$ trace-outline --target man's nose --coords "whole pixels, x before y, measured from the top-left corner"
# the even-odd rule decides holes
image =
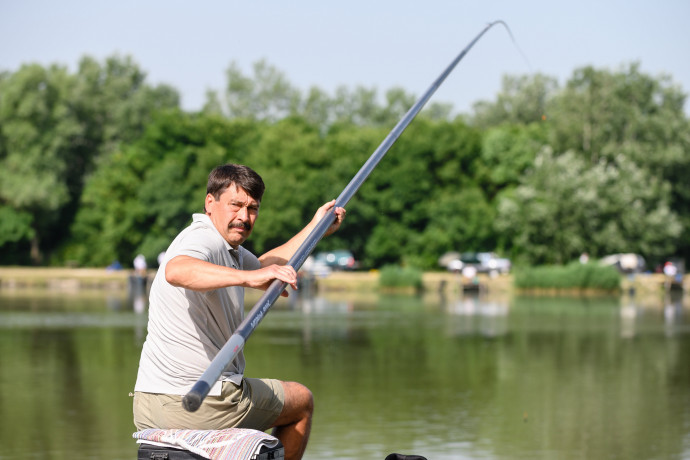
[[[243,205],[237,213],[238,218],[244,221],[248,220],[249,215],[249,211],[248,207],[244,206]]]

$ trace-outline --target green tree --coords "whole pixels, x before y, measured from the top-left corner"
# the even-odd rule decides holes
[[[220,116],[185,114],[179,111],[169,111],[156,114],[141,138],[105,159],[96,172],[89,178],[82,197],[81,205],[72,230],[73,240],[66,251],[67,256],[86,265],[106,265],[114,260],[129,261],[138,253],[143,253],[150,262],[169,245],[176,233],[186,226],[194,212],[202,212],[208,172],[219,164],[243,159],[255,133],[254,122],[236,120],[231,122]]]
[[[503,77],[501,89],[497,96],[495,101],[480,101],[474,104],[472,117],[470,117],[472,125],[481,128],[487,128],[497,126],[505,123],[517,125],[528,125],[546,119],[550,116],[548,107],[551,99],[558,91],[558,84],[556,79],[542,74],[537,74],[529,76],[511,76],[507,75]]]
[[[556,151],[575,150],[592,164],[597,164],[600,160],[615,163],[621,154],[652,176],[666,182],[666,186],[656,190],[665,190],[670,187],[670,207],[687,229],[690,222],[690,194],[686,185],[688,175],[690,171],[690,124],[684,111],[686,95],[670,76],[664,75],[653,77],[642,72],[639,63],[633,63],[615,72],[587,67],[576,70],[563,91],[553,99],[549,109],[550,143]],[[669,248],[666,256],[679,255],[690,257],[690,238],[685,231],[674,247]],[[666,197],[659,196],[659,201],[664,202]]]
[[[13,209],[14,239],[28,237],[32,240],[30,255],[35,264],[42,260],[41,247],[59,222],[60,212],[70,199],[70,191],[66,180],[70,166],[68,162],[72,145],[79,140],[82,134],[82,129],[70,106],[70,98],[75,81],[66,68],[55,65],[47,68],[35,64],[23,66],[16,72],[0,80],[0,204]]]
[[[444,252],[468,243],[466,235],[454,233],[449,237],[430,243],[429,238],[434,238],[443,228],[452,233],[456,228],[449,228],[445,218],[454,212],[465,218],[467,206],[449,207],[448,204],[459,204],[452,197],[473,184],[472,179],[480,151],[480,137],[477,132],[460,121],[450,122],[435,122],[421,117],[410,125],[362,187],[357,203],[357,212],[363,209],[371,219],[363,226],[369,233],[364,246],[364,262],[371,266],[380,266],[391,263],[404,263],[424,268],[434,268],[439,255],[434,251],[437,247]],[[470,239],[470,244],[484,244],[483,236]],[[442,213],[438,210],[441,203],[447,204]],[[382,129],[379,141],[388,133]],[[431,250],[427,245],[435,246]]]
[[[525,173],[533,164],[537,153],[547,144],[548,128],[543,122],[537,122],[526,125],[504,124],[484,130],[482,138],[481,155],[481,160],[478,165],[476,177],[479,182],[484,188],[491,201],[504,189],[517,186]]]
[[[642,167],[655,166],[668,160],[668,156],[674,153],[664,151],[678,141],[680,134],[677,130],[687,125],[683,111],[685,96],[667,75],[655,78],[641,72],[639,63],[635,63],[617,72],[596,69],[591,66],[577,69],[568,81],[564,90],[554,97],[548,109],[551,129],[551,145],[555,151],[574,150],[581,153],[594,165],[599,159],[613,157],[621,153],[621,148],[629,148],[630,158]],[[653,150],[655,155],[648,155]]]
[[[503,196],[499,204],[496,226],[513,244],[514,254],[519,255],[527,262],[534,264],[566,264],[584,251],[595,257],[616,252],[636,252],[650,256],[661,256],[673,250],[682,228],[678,219],[669,206],[669,187],[621,155],[614,163],[601,161],[592,167],[581,157],[571,151],[556,157],[547,147],[537,157],[533,168],[524,178],[522,184],[511,193]]]
[[[144,84],[144,75],[129,58],[111,57],[102,66],[87,56],[80,62],[78,74],[70,74],[65,67],[55,65],[45,68],[36,64],[22,66],[19,70],[0,78],[0,204],[13,209],[14,220],[13,245],[25,238],[31,240],[30,258],[37,265],[45,260],[44,251],[52,252],[61,245],[68,236],[68,230],[76,212],[85,177],[92,172],[97,160],[113,151],[118,142],[130,140],[139,136],[152,111],[164,106],[177,106],[177,92],[166,86],[151,88]]]
[[[262,177],[266,185],[266,189],[261,207],[256,231],[247,244],[258,253],[262,253],[283,243],[311,220],[318,206],[325,202],[323,172],[329,170],[331,161],[324,149],[324,142],[316,126],[310,124],[300,118],[292,117],[271,125],[262,125],[255,143],[249,147],[247,154],[241,161],[256,170]]]
[[[99,156],[114,151],[121,142],[130,142],[140,137],[151,118],[152,114],[159,110],[179,107],[179,95],[175,89],[167,85],[152,86],[146,83],[146,74],[131,57],[115,55],[107,58],[102,64],[87,55],[80,60],[76,76],[77,81],[73,96],[74,109],[78,117],[86,127],[87,132],[84,143],[76,156]]]
[[[669,211],[669,230],[660,232],[661,240],[655,248],[649,244],[649,235],[641,236],[639,241],[633,241],[633,232],[620,240],[609,238],[605,244],[601,240],[607,233],[602,227],[596,230],[602,234],[584,231],[571,235],[565,245],[560,243],[552,250],[564,252],[555,258],[570,257],[578,246],[592,246],[600,252],[630,251],[635,248],[649,258],[662,257],[662,253],[690,256],[690,239],[684,231],[677,238],[678,224],[686,228],[690,221],[690,195],[683,179],[690,174],[690,126],[683,110],[686,96],[668,76],[652,77],[642,72],[639,64],[632,64],[615,71],[586,67],[576,70],[561,91],[554,80],[541,76],[504,79],[503,89],[495,101],[478,103],[471,123],[485,130],[482,158],[478,181],[491,197],[503,202],[500,196],[513,197],[502,203],[515,202],[514,188],[520,180],[525,185],[523,174],[531,170],[535,155],[546,145],[553,153],[551,157],[555,163],[563,152],[580,157],[586,162],[578,171],[587,178],[602,168],[608,167],[615,171],[641,170],[630,175],[640,181],[632,184],[629,177],[620,180],[632,187],[645,189],[644,205],[635,211],[648,213],[641,220],[659,218],[664,212]],[[515,241],[514,254],[525,254],[528,260],[547,260],[545,253],[550,248],[536,240],[522,238]],[[553,219],[559,212],[557,208],[570,210],[579,197],[575,195],[555,193],[553,203],[541,202],[544,219]],[[609,193],[597,196],[600,206],[591,208],[601,212],[606,201],[613,207],[620,206],[619,195]],[[538,237],[529,220],[522,220],[527,228],[520,229],[518,221],[513,221],[511,232]],[[616,228],[620,220],[615,214],[597,217],[611,219],[610,228]],[[628,192],[621,187],[622,196],[635,197],[643,192]],[[639,174],[653,179],[650,187],[639,178]],[[501,240],[510,243],[509,233],[501,232]],[[661,203],[658,212],[651,207],[652,202]],[[545,115],[540,122],[533,122],[540,114]],[[517,192],[526,193],[524,186]],[[554,221],[543,224],[548,228]],[[545,236],[552,244],[555,239]]]
[[[301,96],[298,90],[292,86],[283,73],[263,60],[253,64],[253,76],[244,75],[236,62],[232,62],[226,72],[227,84],[222,100],[215,92],[208,93],[207,109],[216,110],[220,107],[226,115],[232,118],[250,118],[258,120],[275,121],[296,113]]]

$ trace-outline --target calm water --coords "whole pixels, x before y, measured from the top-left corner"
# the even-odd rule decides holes
[[[690,459],[690,313],[677,302],[655,308],[637,308],[635,301],[527,298],[500,300],[374,296],[340,300],[316,298],[276,304],[247,343],[248,375],[297,380],[311,387],[316,399],[316,416],[306,459],[381,459],[391,452],[425,455],[429,460],[464,459]],[[16,294],[0,291],[0,459],[135,459],[130,392],[133,388],[141,345],[145,337],[146,313],[135,313],[130,299],[104,294]]]

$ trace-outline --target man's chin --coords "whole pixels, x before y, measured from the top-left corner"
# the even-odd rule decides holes
[[[251,232],[244,232],[240,233],[236,232],[232,232],[228,237],[227,239],[228,243],[232,246],[238,246],[242,244],[246,241],[249,236]]]

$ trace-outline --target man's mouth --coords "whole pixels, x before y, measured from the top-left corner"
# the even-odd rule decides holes
[[[247,231],[251,231],[251,226],[252,225],[247,222],[234,222],[229,225],[229,228],[238,228]]]

